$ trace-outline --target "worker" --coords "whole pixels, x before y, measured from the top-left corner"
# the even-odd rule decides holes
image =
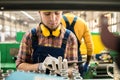
[[[120,62],[119,57],[120,59],[120,53],[119,55],[120,51],[120,36],[116,36],[108,30],[108,26],[109,26],[108,22],[108,18],[104,15],[102,15],[104,14],[100,15],[99,21],[100,33],[101,39],[103,43],[107,48],[117,51],[118,53],[115,59],[115,62],[117,63],[119,70],[120,68]]]
[[[48,59],[49,55],[53,57],[55,60],[55,58],[57,59],[60,55],[63,59],[67,59],[68,62],[77,62],[78,61],[77,48],[78,48],[76,36],[69,30],[65,29],[65,27],[61,24],[62,12],[64,11],[48,10],[40,10],[39,13],[41,21],[39,25],[35,29],[34,27],[31,31],[27,32],[26,33],[23,37],[22,41],[21,42],[19,51],[17,57],[16,63],[17,69],[27,71],[32,71],[45,70],[46,68],[45,64],[42,64],[46,62],[49,63],[49,60],[51,60],[51,57],[49,58]],[[77,67],[74,63],[73,69]],[[68,69],[68,71],[71,71],[71,69]]]
[[[80,48],[82,37],[84,40],[86,45],[87,51],[87,59],[85,63],[83,64],[85,65],[80,65],[79,67],[79,71],[81,74],[81,76],[85,76],[83,74],[87,72],[89,67],[88,66],[90,62],[92,56],[93,50],[93,45],[90,31],[85,21],[79,17],[74,15],[75,14],[73,14],[69,12],[70,13],[67,13],[63,14],[63,17],[61,21],[64,26],[68,29],[72,31],[74,34],[75,32],[76,38],[77,36],[78,46],[78,54],[79,58],[78,56],[78,61],[82,61],[82,56],[81,55]]]

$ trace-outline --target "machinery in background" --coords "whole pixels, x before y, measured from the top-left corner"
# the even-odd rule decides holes
[[[1,59],[1,63],[0,61],[1,65],[1,70],[2,68],[5,73],[7,71],[5,70],[12,69],[16,69],[15,61],[16,57],[17,52],[18,54],[19,45],[21,44],[17,43],[0,43],[0,49]]]
[[[19,48],[21,40],[25,32],[17,32],[16,35],[16,42],[1,42],[0,45],[0,65],[1,63],[0,69],[4,70],[2,71],[5,72],[10,69],[16,70],[16,64],[15,63],[16,57],[18,53]]]
[[[100,54],[96,54],[94,55],[89,67],[89,70],[84,77],[86,79],[113,79],[116,77],[111,77],[108,73],[107,67],[110,65],[113,65],[115,62],[114,61],[117,54],[117,52],[112,50],[104,50],[103,52],[102,50]],[[111,66],[113,67],[109,67],[109,73],[115,74],[114,73],[116,72],[114,70],[115,66]],[[118,78],[117,80],[119,80]],[[118,70],[117,71],[118,73]]]
[[[104,50],[103,52],[102,50],[100,54],[94,54],[94,55],[90,63],[88,72],[86,74],[83,78],[86,79],[113,79],[113,77],[112,77],[108,74],[107,67],[107,66],[112,65],[113,65],[115,58],[117,54],[118,53],[112,50]],[[110,73],[114,73],[114,65],[113,67],[109,67],[109,71]]]
[[[103,44],[101,41],[100,36],[100,34],[98,33],[92,33],[92,36],[94,47],[93,59],[90,64],[89,69],[89,70],[84,77],[86,79],[114,79],[112,77],[108,75],[107,70],[107,65],[112,65],[114,61],[117,54],[118,53],[112,50],[107,49]],[[81,46],[81,49],[80,49],[83,55],[85,55],[87,51],[86,52],[86,48],[84,42],[83,42]],[[110,69],[109,69],[112,74],[113,72],[113,68],[115,67],[110,67]],[[116,35],[120,35],[118,33],[114,33]]]
[[[21,42],[23,35],[24,37],[25,32],[17,32],[16,35],[16,40],[17,42]]]

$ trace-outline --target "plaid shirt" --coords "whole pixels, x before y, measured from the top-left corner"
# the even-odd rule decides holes
[[[16,62],[17,67],[20,63],[28,62],[26,63],[32,63],[32,58],[31,58],[33,53],[32,42],[31,36],[32,36],[31,32],[27,32],[23,37],[20,47]],[[40,27],[38,27],[36,28],[38,39],[38,44],[44,46],[55,47],[60,48],[62,44],[62,40],[63,40],[66,29],[62,26],[61,27],[61,32],[59,36],[57,37],[44,37],[41,32]],[[64,54],[64,58],[65,58],[69,61],[78,61],[77,48],[78,44],[77,46],[77,41],[75,35],[71,32],[68,38],[66,45],[65,53]]]

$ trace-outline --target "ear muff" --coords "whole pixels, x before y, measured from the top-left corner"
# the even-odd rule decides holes
[[[50,36],[50,33],[48,29],[42,24],[41,25],[42,34],[46,37]]]
[[[56,37],[58,37],[60,35],[60,31],[61,27],[60,26],[54,31],[52,31],[52,35]]]
[[[50,32],[42,23],[41,26],[42,34],[46,37],[47,37],[51,35],[56,36],[54,37],[58,37],[60,35],[60,31],[61,27],[59,26],[56,30],[52,31],[52,34],[50,34]]]

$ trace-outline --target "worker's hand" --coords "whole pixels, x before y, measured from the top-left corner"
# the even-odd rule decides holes
[[[49,55],[50,56],[46,57],[44,61],[42,62],[44,63],[40,63],[39,66],[39,70],[44,70],[45,72],[46,68],[50,70],[52,70],[52,68],[47,65],[52,65],[52,64],[54,60],[55,64],[58,64],[58,59]]]
[[[39,65],[38,69],[41,71],[45,71],[46,69],[46,65],[45,67],[44,63],[39,63]]]
[[[73,69],[72,67],[68,69],[68,76],[71,80],[74,76],[73,74],[74,68]]]
[[[83,69],[84,73],[88,71],[89,67],[89,65],[86,61],[84,64],[83,62]]]
[[[52,62],[55,61],[55,64],[58,64],[58,59],[50,55],[47,57],[46,57],[43,63],[47,65],[52,65]]]

